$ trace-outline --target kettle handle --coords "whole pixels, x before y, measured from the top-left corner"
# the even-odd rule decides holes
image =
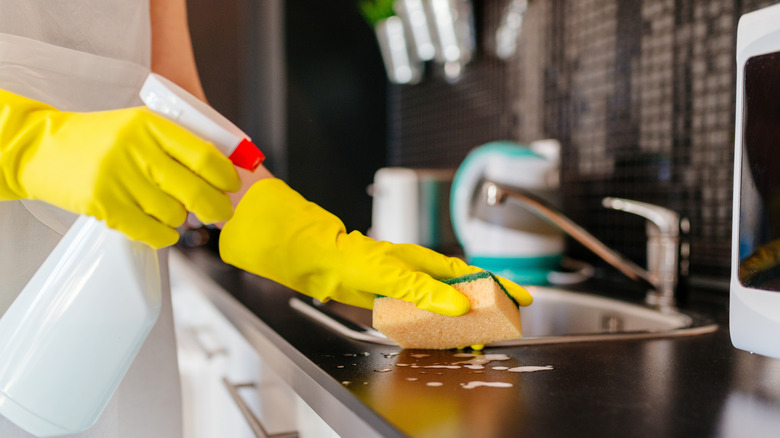
[[[485,144],[474,149],[468,154],[457,170],[453,180],[450,197],[450,214],[454,232],[458,241],[465,250],[473,247],[473,243],[480,238],[477,234],[467,232],[471,223],[475,220],[470,214],[472,203],[481,183],[485,176],[486,170],[492,160],[506,160],[520,157],[547,158],[528,147],[509,141],[498,141]]]

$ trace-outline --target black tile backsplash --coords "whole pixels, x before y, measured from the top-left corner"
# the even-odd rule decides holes
[[[566,213],[612,247],[638,262],[644,263],[645,239],[642,221],[627,214],[604,210],[599,201],[605,196],[625,197],[670,207],[690,219],[690,278],[724,284],[729,275],[730,254],[735,82],[735,50],[737,23],[741,15],[777,1],[695,0],[530,0],[519,40],[518,54],[505,62],[491,54],[492,39],[508,0],[474,1],[480,53],[459,82],[447,84],[435,64],[429,64],[424,82],[413,86],[392,86],[389,93],[389,164],[397,166],[455,168],[471,149],[491,140],[508,139],[524,142],[542,138],[557,138],[562,144],[562,208]],[[597,262],[585,249],[573,244],[568,247],[571,256]]]

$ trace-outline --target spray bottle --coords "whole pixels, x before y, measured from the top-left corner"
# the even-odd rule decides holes
[[[161,305],[161,284],[157,252],[145,243],[131,240],[92,217],[81,215],[54,249],[0,320],[0,414],[30,433],[40,437],[77,433],[93,425],[104,410],[158,318]],[[243,132],[211,107],[159,75],[150,74],[141,90],[141,98],[148,107],[214,144],[239,167],[254,170],[265,157]]]

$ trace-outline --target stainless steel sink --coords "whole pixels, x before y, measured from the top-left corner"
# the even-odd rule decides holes
[[[600,296],[545,287],[527,287],[534,297],[533,305],[521,309],[521,317],[523,338],[495,343],[489,346],[503,346],[640,339],[698,335],[715,331],[718,326],[705,318],[672,310],[660,311],[649,307]],[[293,308],[349,338],[370,342],[391,345],[396,345],[370,326],[371,311],[333,302],[316,304],[292,297],[290,304]]]
[[[572,342],[693,335],[713,332],[718,327],[713,322],[702,317],[671,310],[662,311],[642,305],[630,303],[601,296],[544,287],[527,287],[534,297],[534,302],[531,306],[521,309],[521,318],[523,338],[516,341],[510,341],[502,344],[522,344]]]

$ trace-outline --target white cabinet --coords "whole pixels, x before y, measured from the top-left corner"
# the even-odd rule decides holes
[[[265,436],[260,428],[273,437],[339,437],[266,363],[258,353],[232,324],[201,291],[203,279],[197,277],[180,254],[171,253],[171,287],[183,400],[184,438],[251,438]]]

